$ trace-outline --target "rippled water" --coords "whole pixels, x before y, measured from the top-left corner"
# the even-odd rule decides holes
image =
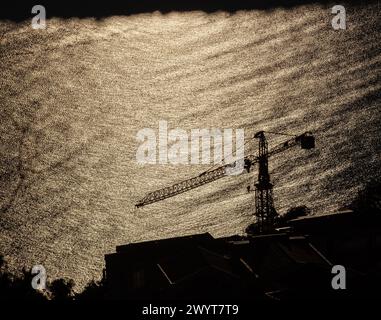
[[[332,212],[350,202],[370,177],[380,177],[380,34],[379,8],[374,4],[348,9],[348,30],[335,32],[331,26],[331,8],[311,5],[290,9],[208,14],[200,12],[115,16],[100,20],[84,19],[50,19],[46,30],[32,30],[28,23],[1,22],[0,66],[2,71],[0,98],[1,113],[0,164],[0,251],[13,266],[44,264],[50,277],[71,277],[81,286],[91,278],[100,276],[105,253],[112,252],[116,245],[136,241],[204,232],[219,236],[241,233],[253,219],[253,194],[247,194],[246,187],[253,178],[253,174],[227,178],[171,199],[136,210],[134,204],[147,192],[197,174],[210,166],[138,165],[134,157],[139,144],[135,134],[142,128],[158,129],[158,120],[167,120],[170,128],[244,128],[247,140],[259,129],[295,133],[313,131],[317,139],[317,149],[309,153],[295,148],[273,158],[270,163],[277,210],[282,213],[292,206],[305,204],[313,209],[312,214]],[[269,137],[270,146],[281,142],[284,137]]]

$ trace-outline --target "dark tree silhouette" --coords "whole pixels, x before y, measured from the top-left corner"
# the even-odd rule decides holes
[[[363,189],[359,191],[358,195],[354,201],[349,205],[349,208],[355,211],[361,213],[381,213],[381,183],[374,180],[372,180],[367,183]]]
[[[7,263],[3,255],[0,255],[0,300],[29,300],[39,302],[47,301],[49,300],[62,302],[73,301],[73,300],[80,301],[100,300],[104,298],[104,280],[98,281],[93,280],[88,283],[82,292],[75,294],[73,290],[75,285],[74,281],[70,279],[64,279],[62,278],[53,280],[51,283],[48,283],[47,290],[43,292],[33,289],[31,283],[34,276],[30,271],[25,268],[23,268],[20,274],[14,274],[9,271]]]
[[[73,280],[69,279],[64,279],[60,278],[55,280],[47,286],[50,291],[52,296],[53,301],[54,300],[61,301],[68,301],[73,300],[74,296],[73,291],[74,285],[75,285]]]
[[[91,280],[87,285],[83,291],[75,296],[75,299],[79,301],[83,301],[98,300],[104,299],[105,295],[104,282],[102,281],[97,281]]]
[[[289,209],[283,217],[286,221],[309,215],[310,214],[310,210],[307,206],[303,205],[301,206],[293,207]]]
[[[0,300],[30,300],[38,302],[46,301],[47,297],[43,293],[32,288],[31,283],[33,277],[30,272],[23,268],[21,275],[15,275],[11,273],[8,268],[7,264],[2,255],[0,255]]]

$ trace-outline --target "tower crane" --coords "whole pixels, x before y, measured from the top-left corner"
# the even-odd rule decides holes
[[[302,149],[311,149],[315,147],[315,139],[311,132],[306,132],[299,135],[295,135],[266,131],[259,131],[254,136],[258,141],[258,155],[248,155],[241,159],[229,164],[225,164],[213,169],[208,170],[194,177],[182,181],[161,189],[156,190],[145,195],[146,196],[136,203],[136,207],[142,207],[177,195],[199,187],[217,180],[229,175],[230,168],[236,168],[238,164],[243,163],[248,174],[254,165],[258,164],[258,178],[255,184],[255,215],[257,219],[258,232],[268,232],[273,228],[274,222],[277,215],[273,201],[273,184],[271,183],[268,168],[268,162],[269,158],[295,146],[300,145]],[[282,135],[293,137],[269,150],[267,139],[264,133]]]

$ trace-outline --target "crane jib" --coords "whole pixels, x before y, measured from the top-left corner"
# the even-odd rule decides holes
[[[213,170],[204,172],[197,176],[175,184],[171,186],[148,193],[147,195],[136,204],[136,207],[140,207],[166,199],[215,181],[223,177],[231,175],[231,168],[237,166],[237,162],[223,165]],[[268,158],[299,144],[301,145],[302,149],[311,149],[315,147],[315,139],[309,131],[288,140],[268,151],[266,157]],[[244,168],[248,173],[252,165],[260,161],[259,160],[258,156],[250,155],[237,161],[244,164]],[[261,131],[262,135],[265,131]]]
[[[219,179],[227,175],[228,175],[226,169],[231,167],[235,164],[228,164],[214,170],[205,172],[196,177],[186,180],[172,186],[157,190],[152,192],[148,194],[140,201],[135,206],[139,207],[165,199],[198,187]]]

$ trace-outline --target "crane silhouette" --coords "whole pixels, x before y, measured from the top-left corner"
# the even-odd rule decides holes
[[[136,207],[142,207],[177,195],[199,187],[230,175],[232,168],[238,168],[243,165],[248,173],[254,165],[258,164],[258,178],[255,184],[255,211],[257,230],[261,233],[269,232],[273,229],[274,223],[277,213],[274,206],[273,197],[273,185],[270,180],[268,165],[269,158],[295,146],[300,145],[302,149],[311,149],[315,147],[315,139],[311,132],[306,132],[299,135],[291,135],[286,133],[282,133],[266,131],[259,131],[254,136],[258,141],[258,155],[249,155],[232,163],[225,164],[213,169],[205,171],[195,177],[190,178],[161,189],[156,190],[145,195],[146,196],[136,203]],[[265,133],[269,134],[284,135],[293,137],[269,150],[267,139]]]

